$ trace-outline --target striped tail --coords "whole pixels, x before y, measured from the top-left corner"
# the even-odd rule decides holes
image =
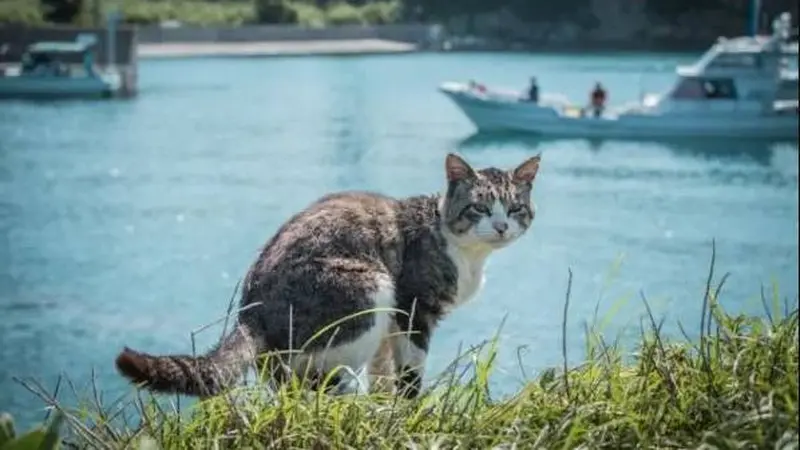
[[[201,397],[214,396],[237,382],[257,355],[263,351],[263,342],[246,327],[240,323],[220,344],[203,356],[175,355],[157,356],[139,352],[125,347],[116,359],[116,366],[119,372],[133,382],[155,392],[166,393],[175,393]]]

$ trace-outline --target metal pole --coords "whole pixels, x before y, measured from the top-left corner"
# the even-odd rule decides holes
[[[758,35],[761,12],[761,0],[751,0],[751,8],[750,33],[752,37]]]
[[[107,13],[107,51],[107,70],[112,70],[116,62],[116,28],[117,12],[113,10]]]

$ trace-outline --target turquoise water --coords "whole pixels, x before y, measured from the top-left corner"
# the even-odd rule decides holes
[[[380,57],[253,59],[206,59],[141,62],[139,98],[128,102],[0,103],[0,409],[12,411],[23,423],[41,418],[42,404],[11,378],[33,376],[50,388],[63,372],[84,387],[93,367],[100,387],[112,398],[127,388],[113,368],[113,358],[123,345],[154,352],[190,352],[190,331],[223,315],[233,288],[266,239],[292,214],[326,192],[345,189],[370,189],[400,196],[435,191],[443,187],[443,158],[447,151],[458,151],[476,165],[511,166],[540,151],[544,157],[534,196],[539,208],[532,231],[522,240],[492,257],[481,296],[446,319],[434,338],[428,371],[440,372],[460,348],[490,338],[502,323],[500,363],[493,380],[497,393],[511,392],[523,376],[517,356],[527,376],[561,361],[561,319],[568,268],[574,272],[568,343],[571,362],[581,357],[583,321],[590,320],[599,300],[601,314],[622,305],[609,320],[607,334],[635,338],[644,308],[638,296],[642,289],[674,335],[679,319],[689,331],[696,329],[713,238],[717,243],[717,271],[732,273],[722,299],[731,310],[759,312],[761,286],[779,285],[780,295],[796,305],[798,285],[798,157],[795,143],[747,143],[732,141],[634,142],[538,141],[517,137],[474,137],[472,125],[435,89],[440,81],[472,79],[513,88],[524,87],[530,75],[537,75],[543,90],[563,92],[574,99],[583,99],[596,79],[607,85],[612,103],[637,99],[640,82],[648,92],[667,87],[674,63],[690,61],[691,56],[650,55],[548,56],[471,54],[419,55]],[[219,335],[216,328],[197,336],[198,349],[207,347]]]

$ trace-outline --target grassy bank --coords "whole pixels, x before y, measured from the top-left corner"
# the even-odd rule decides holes
[[[445,373],[433,389],[416,402],[387,397],[327,397],[289,386],[270,397],[257,387],[240,388],[227,396],[207,401],[179,414],[176,407],[166,409],[140,397],[111,406],[96,406],[78,413],[58,405],[35,385],[28,386],[67,415],[63,435],[78,448],[152,448],[175,449],[222,448],[338,449],[343,448],[606,448],[613,449],[636,448],[798,448],[798,307],[764,298],[765,313],[758,317],[726,313],[718,297],[726,276],[716,282],[712,269],[704,296],[699,339],[666,342],[660,333],[661,323],[651,314],[644,317],[641,336],[634,355],[625,355],[619,346],[604,339],[599,331],[587,326],[587,359],[576,367],[567,367],[566,348],[563,366],[546,371],[510,398],[493,399],[488,383],[496,350],[496,340],[465,353],[462,363]],[[141,413],[144,419],[122,424],[132,411]],[[563,313],[569,315],[569,293]]]

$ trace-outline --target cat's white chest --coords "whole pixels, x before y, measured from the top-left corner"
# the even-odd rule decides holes
[[[460,305],[470,300],[482,288],[484,281],[484,264],[488,255],[484,253],[474,253],[465,251],[454,245],[449,245],[447,252],[455,266],[457,271],[457,289],[455,301],[455,305]]]

